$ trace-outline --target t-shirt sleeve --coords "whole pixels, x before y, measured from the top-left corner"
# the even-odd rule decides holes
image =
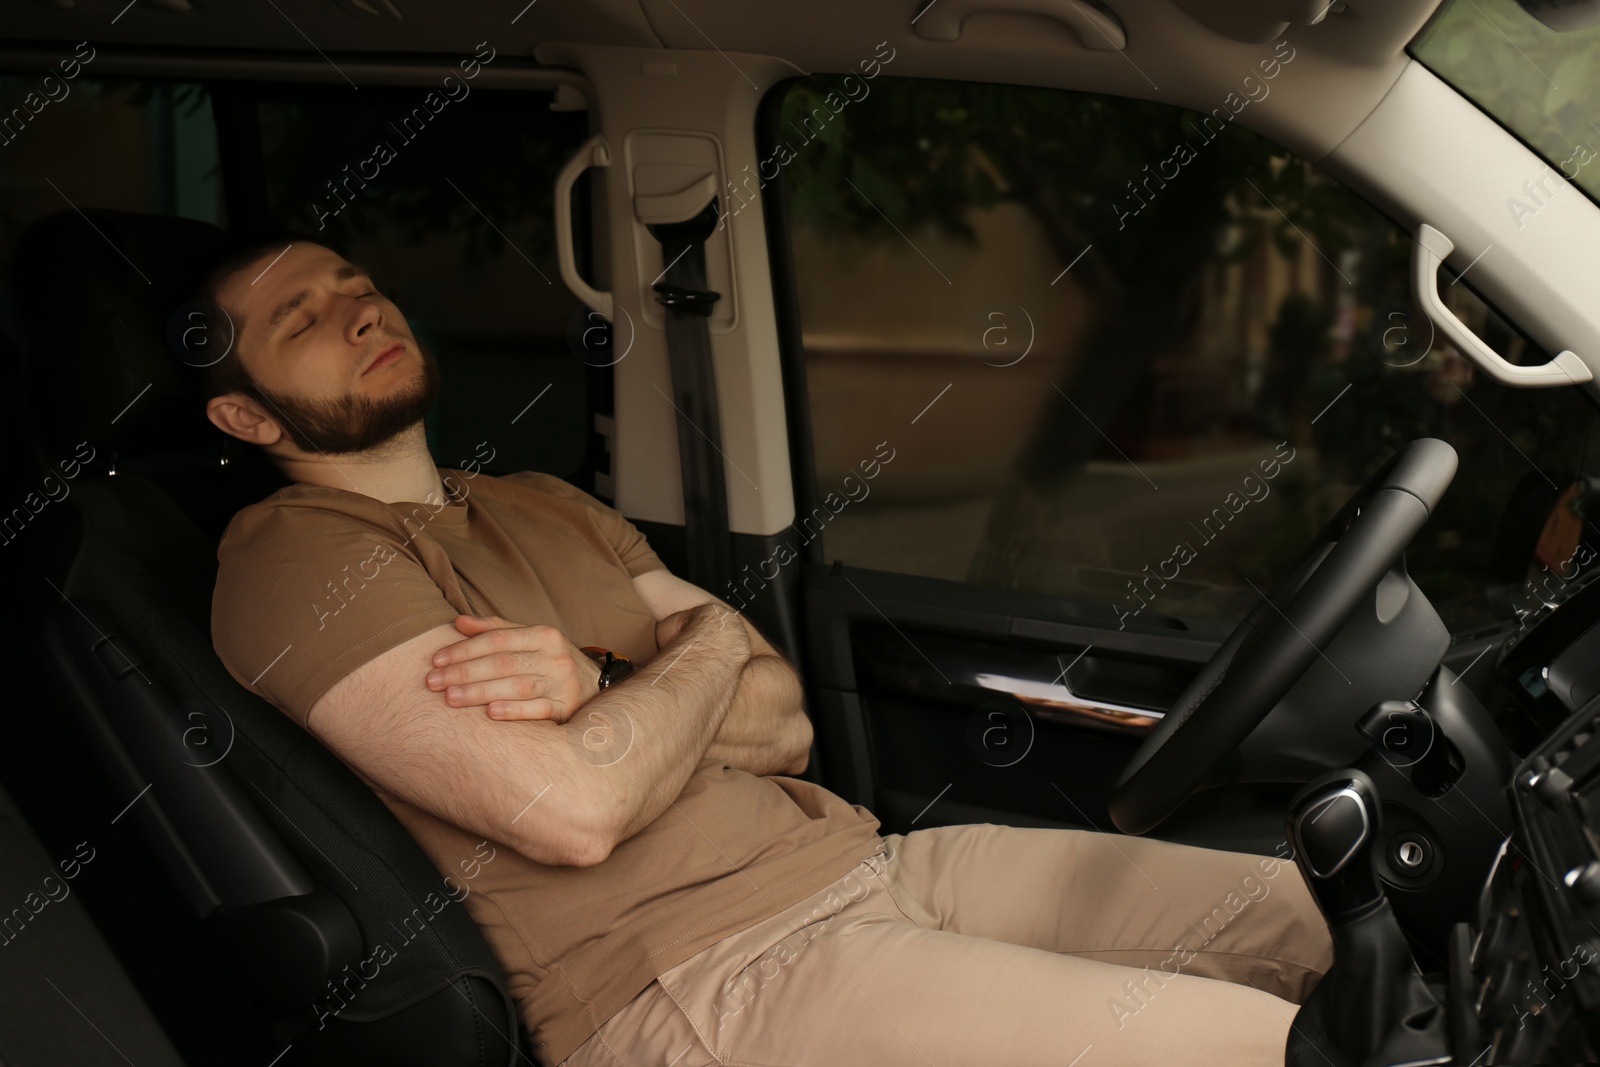
[[[507,476],[506,480],[523,481],[538,489],[579,502],[588,509],[597,527],[616,553],[631,578],[651,571],[667,569],[638,529],[616,509],[609,507],[593,496],[556,476],[540,472],[520,472]]]
[[[386,651],[438,625],[453,623],[458,614],[405,539],[393,530],[349,515],[305,507],[270,507],[235,517],[218,548],[219,569],[212,605],[212,640],[218,656],[235,680],[279,708],[305,729],[312,706],[337,680]]]

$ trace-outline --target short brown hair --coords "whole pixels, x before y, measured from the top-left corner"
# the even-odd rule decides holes
[[[193,298],[201,303],[206,338],[226,338],[222,343],[230,346],[227,356],[201,367],[206,399],[231,393],[240,393],[266,404],[238,353],[236,331],[241,322],[240,313],[221,304],[217,294],[228,280],[263,257],[283,252],[293,243],[312,243],[338,251],[320,241],[294,233],[286,233],[247,244],[230,246],[208,272]]]

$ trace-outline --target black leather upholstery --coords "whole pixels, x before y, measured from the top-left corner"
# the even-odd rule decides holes
[[[373,793],[326,748],[231,678],[210,649],[209,618],[217,539],[235,511],[287,483],[265,457],[218,432],[204,417],[199,375],[166,349],[166,324],[226,241],[218,228],[190,220],[95,210],[62,212],[36,222],[20,239],[15,259],[23,338],[23,403],[42,478],[89,443],[67,495],[25,516],[29,534],[12,544],[66,599],[40,581],[37,660],[59,694],[59,712],[68,717],[116,795],[132,803],[126,814],[170,882],[216,937],[274,1038],[292,1046],[281,1064],[497,1065],[532,1062],[501,968],[460,901],[451,901],[442,875]]]

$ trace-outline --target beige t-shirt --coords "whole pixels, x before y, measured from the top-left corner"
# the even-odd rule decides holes
[[[555,476],[528,471],[502,477],[438,468],[455,500],[390,504],[360,493],[308,484],[290,485],[235,515],[221,541],[212,615],[213,647],[232,676],[306,728],[311,705],[338,679],[381,653],[461,614],[496,614],[521,625],[554,624],[576,645],[601,645],[642,663],[656,654],[654,617],[633,586],[631,577],[664,567],[639,531],[615,510]],[[593,868],[540,865],[499,842],[488,842],[368,783],[444,874],[471,890],[463,901],[508,973],[510,991],[544,1063],[559,1063],[661,973],[702,949],[805,898],[844,874],[878,847],[878,819],[819,786],[782,775],[763,777],[707,761],[692,776],[672,807]]]

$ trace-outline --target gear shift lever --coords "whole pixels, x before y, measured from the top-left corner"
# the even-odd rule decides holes
[[[1386,899],[1375,874],[1372,850],[1381,817],[1377,793],[1369,777],[1359,771],[1347,771],[1315,791],[1302,791],[1291,805],[1289,815],[1289,839],[1307,883],[1330,926],[1358,919],[1383,905]]]
[[[1422,980],[1375,872],[1373,849],[1382,820],[1379,798],[1371,778],[1357,769],[1333,771],[1307,784],[1289,803],[1288,836],[1297,864],[1331,931],[1335,961],[1298,1011],[1288,1036],[1285,1063],[1291,1067],[1384,1067],[1395,1064],[1443,1064],[1451,1061],[1443,1009]]]

